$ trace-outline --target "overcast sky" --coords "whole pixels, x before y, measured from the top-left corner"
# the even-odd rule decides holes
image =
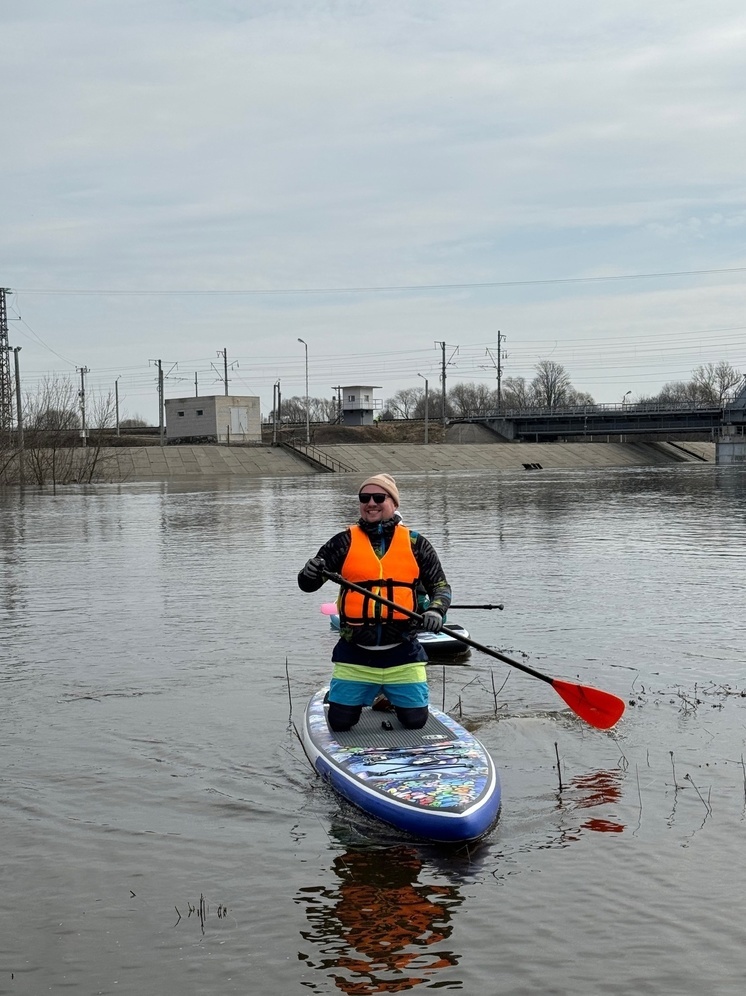
[[[231,393],[259,395],[266,415],[278,378],[285,397],[304,394],[304,339],[308,345],[310,395],[331,397],[337,384],[375,384],[382,399],[427,377],[436,391],[445,342],[449,387],[462,380],[495,384],[498,329],[506,336],[503,375],[530,378],[540,358],[564,364],[575,387],[606,403],[657,392],[666,381],[686,379],[697,364],[726,360],[746,373],[746,11],[741,0],[626,0],[543,2],[487,0],[20,0],[0,6],[0,68],[4,131],[0,164],[0,286],[9,287],[10,345],[19,345],[23,384],[30,389],[47,373],[78,378],[77,368],[88,367],[88,390],[112,390],[117,376],[124,411],[158,421],[155,360],[163,360],[167,397],[201,394],[223,393],[221,349],[228,350]]]

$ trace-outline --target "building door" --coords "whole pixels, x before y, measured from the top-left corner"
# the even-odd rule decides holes
[[[232,437],[239,435],[245,435],[248,430],[248,408],[242,406],[230,407],[230,432]]]

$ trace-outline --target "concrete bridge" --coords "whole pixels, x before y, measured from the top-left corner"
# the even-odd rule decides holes
[[[548,442],[560,440],[605,440],[636,436],[690,436],[694,433],[708,433],[713,441],[722,436],[743,436],[746,432],[746,382],[734,400],[724,406],[692,405],[665,405],[654,403],[642,403],[617,406],[594,404],[547,408],[527,408],[494,413],[484,416],[469,416],[449,419],[450,425],[462,422],[479,423],[506,440],[520,442]]]

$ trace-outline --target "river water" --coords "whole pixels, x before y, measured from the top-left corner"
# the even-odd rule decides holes
[[[398,475],[405,519],[434,541],[459,602],[504,602],[504,611],[451,612],[476,638],[548,674],[610,690],[631,703],[616,730],[600,733],[572,715],[549,685],[474,651],[466,665],[430,668],[432,697],[477,732],[497,762],[503,783],[503,810],[495,831],[477,848],[453,852],[404,840],[361,816],[314,776],[293,732],[306,700],[327,678],[334,637],[319,606],[336,595],[331,584],[311,597],[298,591],[294,577],[308,555],[355,514],[357,481],[342,477],[98,486],[52,494],[0,493],[0,818],[3,852],[0,994],[188,994],[395,993],[442,989],[474,994],[741,994],[746,970],[744,845],[746,841],[746,645],[743,620],[746,579],[746,471],[683,465],[671,469]]]

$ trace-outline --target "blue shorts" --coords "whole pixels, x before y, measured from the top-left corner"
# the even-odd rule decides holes
[[[419,660],[386,667],[336,661],[329,690],[329,700],[341,705],[356,706],[371,705],[379,693],[385,694],[392,705],[407,708],[422,708],[428,705],[429,697],[425,663]]]

